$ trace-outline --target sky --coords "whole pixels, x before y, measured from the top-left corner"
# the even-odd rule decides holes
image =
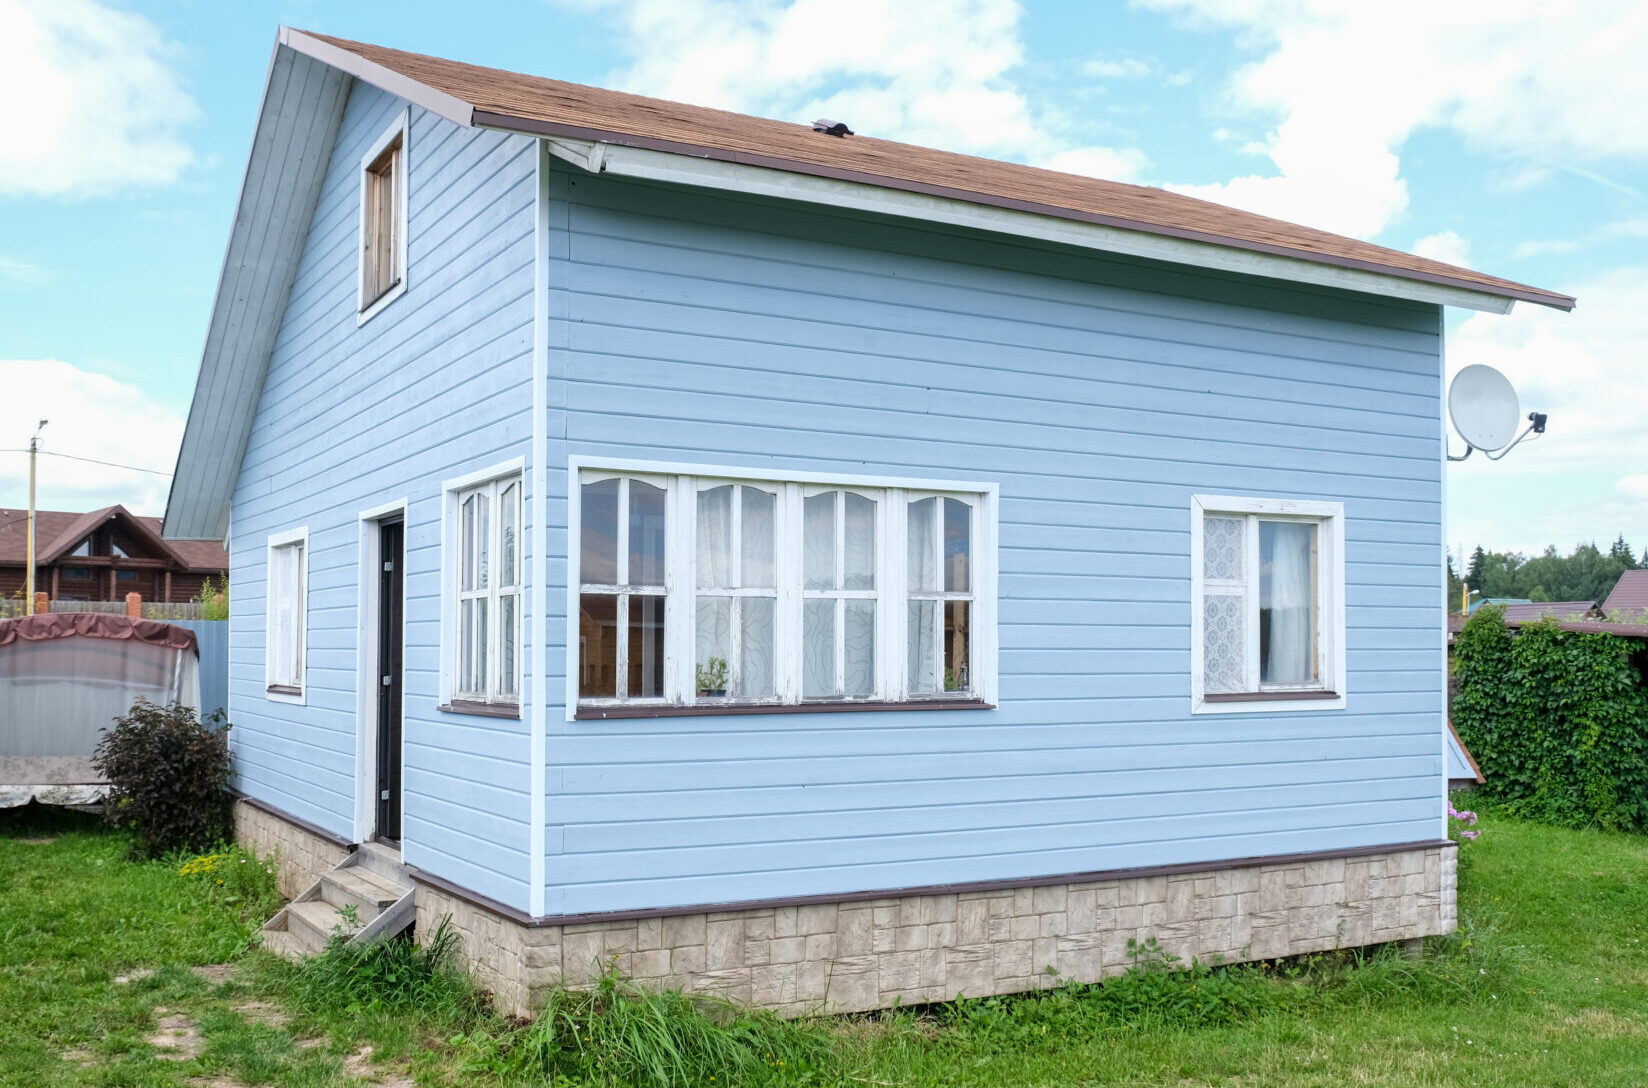
[[[797,121],[834,116],[877,136],[1171,189],[1441,259],[1580,298],[1572,315],[1519,303],[1510,316],[1447,311],[1446,365],[1491,364],[1508,374],[1529,409],[1549,413],[1549,432],[1494,463],[1477,456],[1448,468],[1448,540],[1453,548],[1536,552],[1624,535],[1640,552],[1648,543],[1648,63],[1648,5],[1627,0],[1381,0],[896,0],[468,0],[463,6],[407,0],[0,0],[0,510],[26,503],[27,440],[44,417],[38,503],[45,509],[85,509],[120,501],[139,513],[162,514],[276,30],[283,24],[476,63]]]

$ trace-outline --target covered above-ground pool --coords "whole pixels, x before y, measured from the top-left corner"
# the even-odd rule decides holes
[[[0,807],[23,805],[32,800],[54,804],[92,804],[102,799],[106,785],[90,764],[102,732],[138,700],[199,706],[199,649],[194,632],[171,624],[96,613],[38,614],[0,621]]]

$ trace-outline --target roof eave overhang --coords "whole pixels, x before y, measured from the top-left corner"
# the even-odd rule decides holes
[[[1473,281],[1417,271],[1404,270],[1330,254],[1308,254],[1301,250],[976,192],[788,160],[476,111],[474,124],[548,138],[552,153],[585,170],[814,202],[1048,240],[1105,251],[1504,314],[1519,300],[1570,311],[1576,299],[1562,294],[1515,286],[1488,288]]]

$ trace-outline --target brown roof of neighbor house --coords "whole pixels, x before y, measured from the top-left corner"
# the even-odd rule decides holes
[[[1537,602],[1525,604],[1508,604],[1503,606],[1506,623],[1532,622],[1548,616],[1553,616],[1560,620],[1583,619],[1594,618],[1595,601],[1571,601],[1569,602]]]
[[[1616,612],[1627,616],[1642,616],[1648,619],[1648,569],[1624,571],[1601,606],[1604,617],[1613,617]]]
[[[1091,178],[857,135],[838,137],[814,131],[810,124],[783,122],[489,68],[307,32],[283,30],[283,41],[304,37],[334,47],[469,106],[473,124],[657,150],[874,185],[1379,273],[1572,309],[1573,297],[1160,189]]]
[[[141,533],[150,536],[157,551],[174,555],[184,570],[202,573],[216,573],[228,570],[228,556],[221,542],[212,540],[161,540],[161,518],[134,515],[118,504],[86,513],[36,510],[36,560],[41,566],[54,562],[85,539],[97,526],[112,517],[123,516]],[[22,509],[0,509],[0,566],[23,566],[27,560],[27,511]]]

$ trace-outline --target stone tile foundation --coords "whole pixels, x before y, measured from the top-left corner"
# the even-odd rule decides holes
[[[547,989],[564,981],[576,986],[613,961],[622,974],[649,985],[710,993],[788,1013],[863,1011],[906,1004],[1027,991],[1068,979],[1094,981],[1128,968],[1127,942],[1155,938],[1173,956],[1234,961],[1272,958],[1443,934],[1456,928],[1456,851],[1445,845],[1426,846],[1351,857],[1236,866],[1178,875],[1122,875],[1109,879],[1015,888],[906,895],[846,902],[692,913],[640,919],[535,925],[425,881],[416,885],[416,933],[422,938],[450,919],[477,980],[506,1012],[528,1013]],[[348,849],[286,820],[242,802],[235,807],[237,837],[260,854],[279,853],[281,891],[294,896]]]
[[[349,852],[348,848],[243,800],[237,800],[232,811],[237,843],[263,857],[275,856],[277,863],[277,883],[282,896],[290,899],[301,893],[324,871],[333,867]]]
[[[921,894],[852,902],[687,914],[659,918],[530,927],[436,887],[419,885],[417,931],[428,934],[442,918],[451,918],[481,983],[494,991],[501,1008],[527,1012],[543,990],[563,980],[576,984],[614,958],[622,974],[651,985],[712,993],[786,1013],[862,1011],[905,1004],[1026,991],[1069,979],[1093,981],[1128,968],[1127,941],[1156,938],[1167,951],[1185,959],[1254,960],[1415,938],[1455,929],[1455,853],[1451,848],[1434,846],[1406,851],[1290,864],[1256,865],[1174,876],[1137,876],[1090,882],[943,894]]]

